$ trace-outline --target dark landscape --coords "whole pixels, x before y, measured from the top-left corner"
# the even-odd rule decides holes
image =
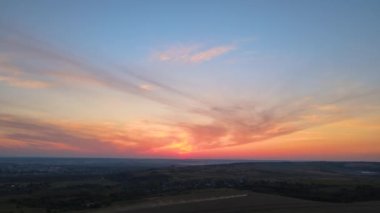
[[[70,212],[74,211],[133,212],[199,212],[226,212],[273,211],[298,209],[301,213],[306,208],[311,211],[320,211],[320,208],[333,211],[340,209],[348,208],[352,210],[359,209],[363,212],[376,212],[380,207],[380,163],[366,162],[281,162],[247,161],[243,162],[226,160],[180,160],[158,159],[112,159],[70,158],[1,158],[0,163],[0,212]]]

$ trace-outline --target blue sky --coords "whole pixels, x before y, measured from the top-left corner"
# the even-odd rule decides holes
[[[281,140],[283,136],[298,138],[312,130],[335,124],[338,120],[348,122],[358,119],[362,122],[369,122],[372,130],[378,128],[380,77],[380,1],[342,1],[338,0],[324,1],[162,1],[52,1],[0,0],[0,102],[5,106],[0,113],[7,115],[3,123],[11,118],[20,122],[18,126],[8,126],[9,130],[3,132],[3,146],[7,148],[15,141],[28,147],[27,153],[41,154],[41,147],[29,142],[30,137],[13,137],[24,131],[20,126],[31,119],[42,126],[49,122],[72,133],[66,122],[77,122],[75,126],[81,134],[88,134],[83,126],[111,124],[118,127],[114,131],[132,131],[136,125],[151,138],[157,138],[154,128],[159,128],[161,137],[167,138],[146,154],[132,147],[132,155],[172,155],[178,148],[180,154],[190,153],[196,156],[210,156],[209,150],[233,148],[219,153],[234,153],[231,157],[238,155],[239,146],[249,144],[247,150],[254,149],[258,141]],[[68,148],[57,154],[81,155],[74,151],[84,147],[68,147],[61,139],[48,138],[58,147]],[[371,144],[375,143],[371,131],[367,129],[356,133],[355,137],[368,136]],[[111,139],[101,135],[90,135],[111,144],[119,144],[122,139]],[[269,142],[262,157],[270,158],[275,142]],[[94,155],[124,155],[120,148],[113,151],[110,147],[109,153],[95,153]],[[155,125],[146,129],[134,122],[148,121]],[[337,147],[345,142],[337,136],[334,140]],[[46,136],[43,132],[38,141],[46,145]],[[320,139],[328,130],[319,130]],[[134,140],[141,141],[143,148],[146,144],[142,138]],[[350,156],[347,150],[341,157]],[[325,144],[326,140],[311,144]],[[303,142],[300,148],[312,142]],[[182,137],[173,136],[174,132]],[[253,158],[248,153],[245,157]]]

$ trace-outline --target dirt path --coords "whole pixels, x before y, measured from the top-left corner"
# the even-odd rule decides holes
[[[175,205],[184,204],[195,203],[211,201],[225,200],[229,199],[240,198],[248,196],[248,194],[233,194],[235,195],[221,196],[214,196],[205,198],[193,199],[176,200],[170,201],[167,200],[165,201],[158,200],[158,201],[147,202],[139,204],[134,204],[130,206],[120,207],[112,207],[108,209],[104,209],[102,210],[96,211],[96,213],[109,212],[126,212],[134,210],[144,209],[151,208],[168,206]]]

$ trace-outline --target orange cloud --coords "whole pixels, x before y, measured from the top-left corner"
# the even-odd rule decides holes
[[[4,154],[12,152],[23,151],[27,150],[32,154],[43,154],[45,150],[55,150],[56,153],[65,154],[103,155],[114,156],[148,156],[152,153],[157,153],[157,150],[165,150],[170,154],[174,154],[191,151],[191,146],[184,139],[184,134],[177,129],[168,129],[167,127],[154,124],[129,124],[122,127],[113,124],[91,123],[76,123],[57,120],[44,120],[20,116],[0,114],[0,147],[3,147],[0,154]]]
[[[354,141],[353,134],[361,137],[355,139],[357,145],[355,149],[361,148],[361,140],[368,141],[367,145],[363,144],[362,153],[368,153],[376,140],[375,136],[379,129],[378,117],[370,123],[365,125],[351,121],[345,121],[348,117],[344,112],[333,110],[337,107],[327,107],[329,110],[321,110],[312,103],[303,105],[295,104],[295,108],[283,109],[260,110],[251,105],[244,105],[214,108],[196,112],[209,117],[212,121],[199,124],[191,121],[170,124],[150,122],[128,123],[123,125],[110,123],[83,123],[58,120],[43,120],[20,116],[0,114],[0,153],[16,153],[23,150],[31,154],[43,154],[47,150],[51,153],[61,154],[116,156],[142,156],[191,157],[201,156],[208,157],[248,156],[253,154],[257,157],[278,158],[286,158],[294,156],[302,157],[308,154],[316,156],[316,158],[324,153],[326,148],[332,152],[347,142]],[[282,137],[279,143],[273,143],[274,138]],[[339,151],[343,155],[355,150]],[[252,143],[265,140],[269,142],[263,143]],[[319,131],[313,131],[312,127],[318,127]],[[310,119],[314,114],[317,119]],[[331,124],[324,128],[324,124]],[[350,129],[347,132],[341,129]],[[319,144],[307,144],[315,142]],[[238,147],[249,147],[244,149]]]

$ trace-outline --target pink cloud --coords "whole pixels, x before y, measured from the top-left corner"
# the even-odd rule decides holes
[[[231,45],[229,46],[223,46],[211,48],[204,51],[202,51],[192,55],[190,58],[190,61],[196,63],[212,60],[212,59],[222,55],[235,49],[235,47]]]
[[[200,50],[199,46],[193,45],[191,46],[179,46],[170,48],[164,51],[160,52],[156,54],[156,58],[161,61],[186,62],[184,63],[199,63],[211,60],[222,55],[227,53],[237,48],[233,45],[226,45],[213,47],[206,49]]]

